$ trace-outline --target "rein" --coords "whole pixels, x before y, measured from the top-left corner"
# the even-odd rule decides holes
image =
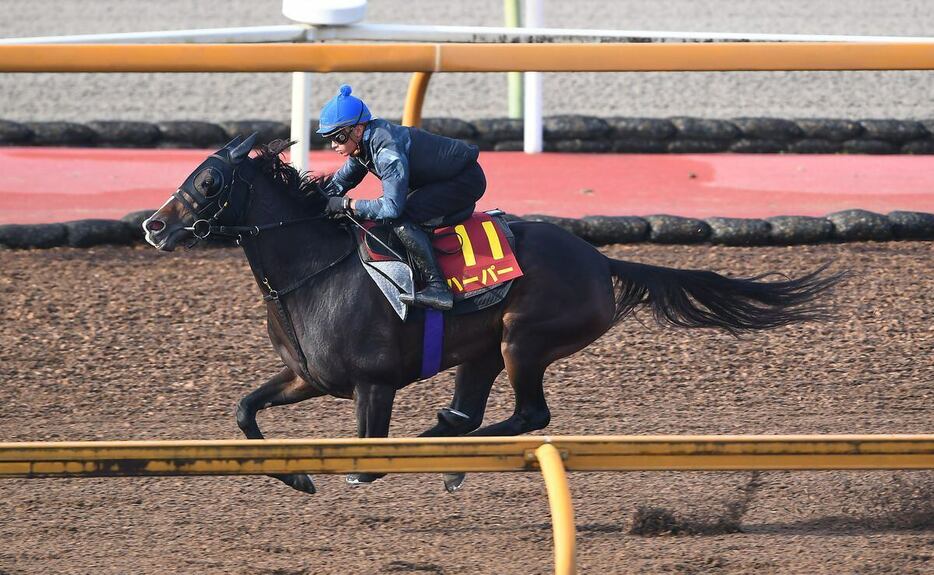
[[[201,239],[203,239],[212,235],[234,240],[239,245],[245,237],[257,237],[261,232],[284,227],[289,225],[321,219],[327,216],[320,215],[292,220],[280,221],[262,225],[246,226],[239,226],[211,225],[209,222],[215,220],[200,220],[194,224],[191,228],[184,228],[191,231]],[[206,222],[207,228],[202,228],[206,233],[203,235],[198,235],[196,231],[199,222]]]
[[[404,260],[404,258],[380,239],[376,235],[372,233],[364,226],[349,214],[342,215],[348,219],[368,236],[378,243],[390,253],[398,259],[400,260]]]
[[[324,267],[311,273],[282,289],[274,289],[265,273],[256,241],[246,244],[243,240],[247,238],[257,239],[262,231],[277,229],[293,224],[322,218],[325,216],[317,216],[277,222],[258,226],[218,226],[218,228],[235,233],[237,244],[247,251],[249,244],[257,251],[252,259],[257,277],[262,277],[262,286],[268,292],[263,295],[264,302],[271,303],[288,339],[300,362],[303,374],[308,376],[309,372],[307,358],[296,334],[293,322],[282,297],[298,289],[316,277],[332,269],[349,258],[355,250],[355,243],[349,228],[344,228],[349,236],[349,249],[339,257]],[[310,377],[305,378],[311,381]]]
[[[280,221],[262,225],[247,226],[227,225],[214,225],[229,205],[234,186],[238,179],[248,186],[247,195],[247,201],[251,202],[254,189],[252,181],[247,180],[240,175],[239,165],[233,172],[233,182],[225,185],[221,193],[226,192],[223,203],[219,203],[219,209],[214,215],[206,219],[196,210],[188,202],[182,201],[187,209],[197,218],[191,226],[183,228],[195,235],[196,241],[187,247],[191,248],[199,242],[213,235],[233,240],[240,246],[245,234],[252,237],[258,236],[261,232],[286,226],[325,218],[325,215],[312,216],[293,220]],[[175,192],[176,198],[180,192]]]
[[[333,268],[345,260],[355,252],[355,247],[352,235],[350,235],[350,246],[348,250],[328,265],[298,280],[287,287],[282,289],[276,289],[271,286],[268,279],[263,272],[262,267],[257,257],[257,267],[259,267],[259,275],[263,277],[262,283],[268,291],[262,298],[266,301],[280,300],[279,298],[297,289],[315,277]],[[293,220],[288,222],[284,222],[285,224],[298,222],[304,220]],[[350,234],[349,228],[344,230]],[[255,237],[255,233],[250,237]]]

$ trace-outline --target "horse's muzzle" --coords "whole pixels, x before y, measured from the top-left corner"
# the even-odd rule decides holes
[[[143,222],[142,226],[144,233],[145,240],[151,245],[161,251],[174,251],[180,233],[185,233],[184,227],[170,227],[166,222],[154,215]]]

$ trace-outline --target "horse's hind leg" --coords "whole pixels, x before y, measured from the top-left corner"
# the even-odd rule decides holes
[[[479,428],[482,422],[492,386],[496,378],[503,369],[504,362],[498,349],[494,349],[480,358],[463,364],[457,367],[454,396],[450,408],[442,408],[438,413],[438,423],[419,436],[427,437],[464,435]],[[465,479],[464,473],[443,473],[443,479],[446,490],[452,493],[462,486]]]
[[[546,365],[542,365],[540,357],[518,357],[509,351],[508,346],[504,346],[505,364],[509,379],[515,393],[515,405],[513,414],[505,420],[482,428],[470,434],[477,436],[508,436],[517,435],[544,428],[550,423],[550,412],[543,392],[543,381]]]
[[[460,365],[457,369],[456,374],[454,395],[449,408],[442,408],[438,413],[438,423],[421,434],[422,437],[455,436],[466,434],[480,428],[492,386],[496,378],[503,369],[504,363],[498,348],[480,358]]]
[[[505,314],[501,350],[509,380],[515,393],[515,408],[513,414],[505,420],[476,431],[471,435],[494,436],[501,435],[508,436],[521,434],[545,428],[550,422],[550,413],[543,390],[543,380],[546,369],[552,362],[575,353],[595,340],[608,329],[612,321],[613,300],[607,296],[601,300],[593,299],[588,307],[579,309],[571,308],[552,313],[540,306]]]
[[[324,393],[316,389],[303,379],[295,374],[289,367],[284,369],[238,402],[236,416],[238,425],[248,439],[264,439],[256,421],[256,415],[259,411],[268,407],[291,404],[315,397],[324,395]],[[311,477],[306,474],[274,474],[273,477],[298,490],[308,493],[315,493],[316,489]]]
[[[521,434],[546,427],[550,420],[550,413],[544,396],[542,384],[546,366],[540,364],[540,357],[531,356],[525,361],[516,358],[516,354],[510,353],[508,345],[504,347],[505,366],[515,393],[515,407],[513,415],[505,420],[477,430],[468,435],[475,436],[508,436]],[[446,473],[443,477],[446,490],[452,493],[461,487],[466,477],[464,473]]]

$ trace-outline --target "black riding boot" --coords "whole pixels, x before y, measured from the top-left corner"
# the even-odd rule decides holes
[[[450,310],[453,306],[453,297],[441,272],[437,262],[431,242],[426,232],[410,221],[405,221],[395,225],[393,229],[410,255],[416,267],[422,272],[427,284],[425,288],[413,296],[409,294],[401,294],[400,300],[407,305],[413,305],[432,308],[440,310]]]

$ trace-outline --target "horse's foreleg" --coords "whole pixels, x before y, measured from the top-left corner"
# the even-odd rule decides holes
[[[479,428],[482,422],[492,386],[496,378],[503,369],[504,363],[498,349],[478,359],[462,364],[457,367],[454,394],[450,407],[439,410],[437,424],[419,435],[423,437],[452,436],[464,435]]]
[[[392,408],[396,390],[392,386],[366,383],[355,385],[354,395],[358,433],[359,438],[377,438],[388,437]],[[385,473],[355,473],[347,475],[347,482],[353,485],[364,483],[369,483],[385,475]]]
[[[268,407],[291,404],[324,394],[297,375],[289,368],[284,369],[238,402],[236,416],[238,425],[248,439],[264,439],[256,421],[256,416],[259,411]],[[277,474],[271,476],[298,490],[308,493],[315,493],[315,487],[312,478],[306,474]]]

